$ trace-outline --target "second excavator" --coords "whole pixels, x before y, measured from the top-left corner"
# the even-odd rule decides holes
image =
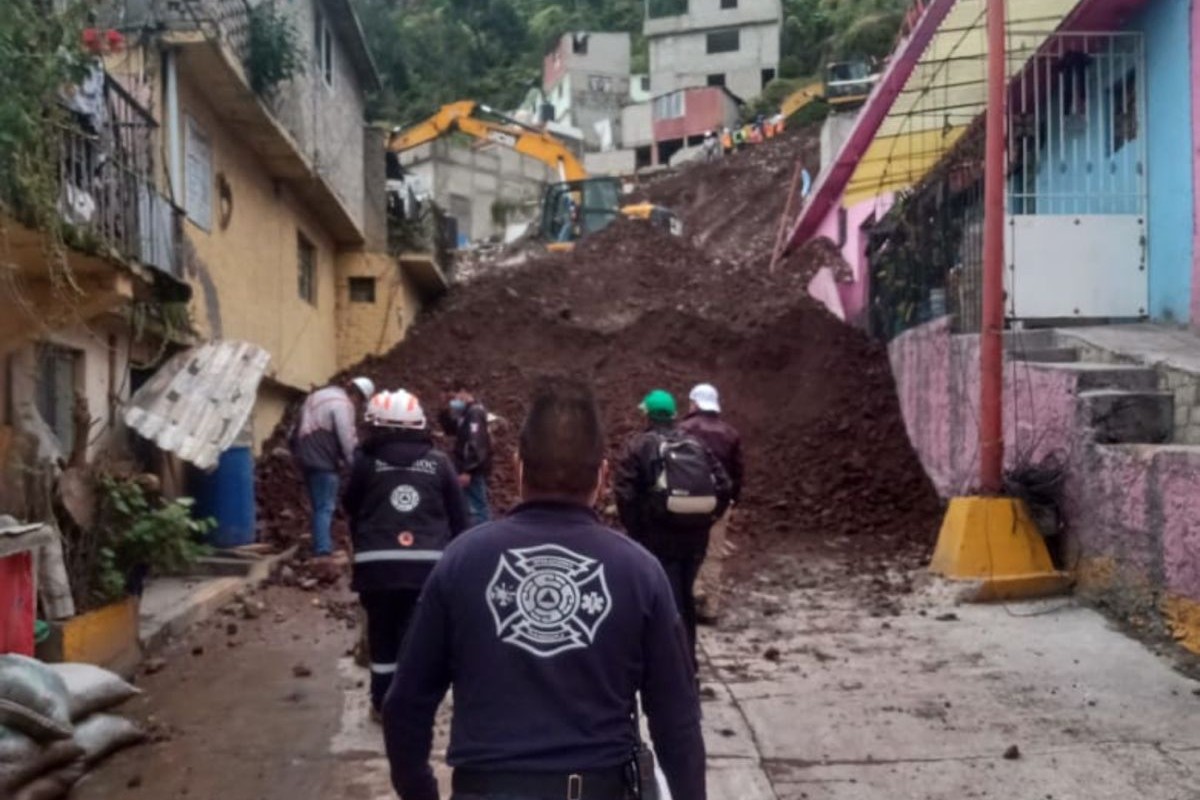
[[[675,235],[682,235],[682,225],[677,216],[668,209],[648,203],[621,205],[621,180],[611,177],[590,177],[578,157],[560,140],[549,132],[520,122],[473,101],[462,101],[446,105],[425,121],[392,133],[388,145],[390,151],[401,153],[457,131],[485,142],[501,145],[546,164],[558,174],[558,181],[548,185],[543,193],[537,235],[551,251],[568,251],[579,238],[603,229],[620,216],[642,219]]]

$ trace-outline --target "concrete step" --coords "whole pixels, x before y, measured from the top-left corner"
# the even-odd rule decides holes
[[[1048,329],[1012,330],[1004,332],[1005,351],[1011,353],[1025,351],[1048,350],[1060,347],[1057,332],[1053,329]]]
[[[1094,431],[1095,441],[1100,444],[1161,444],[1170,441],[1174,426],[1174,395],[1168,392],[1146,391],[1132,391],[1116,389],[1100,389],[1080,393],[1079,397],[1084,408],[1085,418]]]
[[[1156,392],[1159,387],[1159,375],[1153,368],[1134,365],[1080,362],[1070,363],[1047,364],[1042,369],[1051,369],[1057,372],[1065,372],[1075,376],[1079,393],[1109,389],[1142,392]]]
[[[1080,361],[1080,353],[1077,348],[1067,347],[1055,347],[1027,350],[1021,349],[1009,350],[1009,354],[1012,360],[1033,363],[1071,363]]]

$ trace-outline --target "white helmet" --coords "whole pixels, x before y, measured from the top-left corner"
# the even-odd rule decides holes
[[[370,399],[375,393],[375,383],[369,378],[361,376],[352,379],[351,383],[362,395],[366,399]]]
[[[417,397],[404,390],[389,392],[385,390],[374,395],[370,400],[364,417],[368,423],[380,427],[391,427],[418,430],[424,430],[427,424],[425,413]]]

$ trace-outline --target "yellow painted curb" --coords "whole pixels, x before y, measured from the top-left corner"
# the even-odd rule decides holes
[[[1063,593],[1071,584],[1071,576],[1055,569],[1042,537],[1022,501],[1013,498],[993,497],[965,497],[952,499],[946,514],[930,568],[931,572],[955,580],[976,582],[979,587],[971,599],[982,602],[1027,599]]]
[[[1177,642],[1186,649],[1194,653],[1200,653],[1200,603],[1191,599],[1176,595],[1168,595],[1163,602],[1163,610],[1172,633]]]
[[[81,662],[107,666],[117,663],[130,657],[131,651],[136,654],[138,647],[138,601],[135,597],[123,600],[75,617],[62,624],[61,660],[68,662]]]

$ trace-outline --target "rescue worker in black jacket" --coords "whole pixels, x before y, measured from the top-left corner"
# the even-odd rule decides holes
[[[621,522],[629,534],[658,558],[668,577],[687,632],[692,655],[695,659],[697,614],[694,592],[695,582],[705,558],[712,526],[725,512],[731,500],[731,482],[719,460],[698,440],[677,429],[677,408],[673,395],[663,390],[654,390],[647,395],[639,407],[646,418],[646,429],[632,438],[614,471],[613,488]]]
[[[477,525],[490,520],[490,509],[487,484],[492,470],[492,451],[487,410],[475,397],[463,381],[457,381],[449,402],[449,420],[443,419],[443,426],[454,435],[454,462],[459,474],[458,481],[466,495],[471,524]]]
[[[370,691],[373,714],[376,720],[396,669],[397,656],[422,587],[449,541],[467,527],[465,504],[453,465],[445,454],[434,448],[423,409],[415,396],[403,390],[373,395],[365,412],[370,434],[356,452],[343,504],[350,519],[353,554],[352,590],[358,592],[367,616],[367,634],[371,676]]]
[[[635,771],[632,767],[639,742],[635,712],[639,693],[659,760],[673,796],[679,800],[705,800],[705,756],[698,695],[684,633],[663,569],[640,545],[601,524],[591,505],[606,481],[605,438],[593,395],[584,383],[562,381],[539,388],[520,434],[517,465],[522,501],[507,518],[471,529],[450,545],[425,586],[384,710],[384,730],[393,783],[402,800],[438,800],[438,787],[429,764],[436,710],[451,685],[454,699],[447,761],[453,768],[454,800],[530,799],[621,800],[636,796]]]

